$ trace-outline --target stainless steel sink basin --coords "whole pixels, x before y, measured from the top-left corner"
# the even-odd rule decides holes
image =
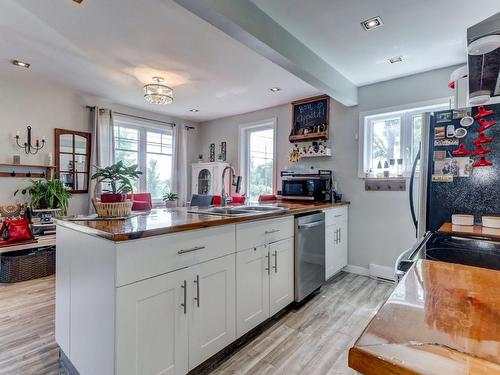
[[[220,207],[215,207],[203,209],[190,210],[187,212],[202,214],[207,214],[227,216],[254,215],[262,214],[270,212],[286,211],[287,209],[282,207],[268,206],[264,206],[250,205],[248,206],[242,206]]]
[[[206,212],[209,212],[217,214],[228,215],[241,215],[248,214],[252,213],[252,211],[236,208],[228,208],[230,207],[224,208],[215,207],[213,208],[207,209]]]
[[[285,211],[288,209],[287,208],[272,206],[242,206],[238,208],[240,208],[246,210],[257,211],[264,212],[281,211]]]

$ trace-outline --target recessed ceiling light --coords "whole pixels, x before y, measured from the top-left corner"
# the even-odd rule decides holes
[[[396,63],[403,62],[403,57],[401,56],[395,56],[397,57],[393,57],[389,59],[389,62],[392,64]]]
[[[271,90],[269,91],[276,92],[277,92],[281,90],[279,87],[273,87],[269,89]]]
[[[12,60],[12,63],[13,65],[25,68],[29,68],[31,64],[29,63],[24,62],[19,60]]]
[[[191,109],[188,111],[195,113],[199,112],[199,110],[197,109]]]
[[[361,22],[361,24],[364,29],[368,31],[383,25],[382,19],[378,16],[377,16]]]

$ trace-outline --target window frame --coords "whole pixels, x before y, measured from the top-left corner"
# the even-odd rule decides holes
[[[137,152],[138,158],[138,169],[144,173],[139,178],[139,192],[147,192],[147,158],[148,154],[147,147],[147,133],[149,132],[166,133],[171,132],[172,142],[171,165],[171,175],[170,179],[172,184],[174,179],[175,153],[175,133],[174,126],[159,125],[153,122],[155,121],[141,121],[133,119],[129,119],[124,116],[115,116],[114,120],[113,127],[117,126],[132,129],[138,131],[138,148]],[[163,201],[161,198],[151,196],[154,207],[155,206],[161,205]],[[116,157],[115,143],[113,143],[113,156]],[[149,152],[152,154],[159,154],[157,153]],[[165,156],[170,154],[161,154]]]
[[[242,186],[244,189],[244,194],[249,197],[249,168],[250,134],[255,131],[259,131],[269,129],[273,129],[273,169],[272,174],[273,178],[272,185],[272,194],[276,194],[277,188],[277,119],[275,116],[274,118],[266,119],[249,123],[240,124],[239,129],[240,134],[238,147],[240,151],[238,163],[239,165],[239,173],[242,177]]]
[[[416,115],[442,110],[451,109],[451,104],[448,98],[441,99],[418,103],[411,105],[387,108],[379,110],[360,112],[359,116],[358,151],[358,178],[367,178],[367,174],[370,168],[369,166],[371,158],[372,144],[368,141],[372,139],[372,128],[368,129],[370,121],[383,119],[386,120],[392,117],[400,117],[400,145],[401,155],[403,159],[403,177],[408,177],[411,171],[412,164],[413,146],[412,118]],[[410,146],[409,153],[406,149]]]

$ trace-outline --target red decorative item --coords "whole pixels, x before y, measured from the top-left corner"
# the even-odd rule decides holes
[[[480,144],[492,142],[494,138],[485,136],[483,132],[481,132],[478,137],[473,142],[476,146]]]
[[[483,155],[488,153],[491,152],[491,148],[485,147],[482,145],[480,144],[476,146],[476,150],[471,153],[472,156]]]
[[[102,193],[100,198],[102,203],[114,203],[125,202],[127,199],[127,194],[117,193]]]
[[[483,105],[478,107],[478,112],[474,117],[475,120],[479,120],[486,116],[491,115],[495,113],[493,110],[486,110]]]
[[[12,220],[8,219],[3,222],[2,228],[2,232],[5,232],[5,242],[15,242],[33,240],[33,235],[32,235],[28,219]]]
[[[495,125],[497,121],[493,120],[486,120],[482,118],[479,121],[480,126],[479,131],[480,133]]]
[[[465,149],[465,145],[464,144],[460,144],[458,149],[453,151],[452,154],[455,156],[466,156],[471,154],[471,152],[469,150]]]
[[[473,167],[477,167],[492,166],[493,164],[493,163],[486,160],[483,154],[480,158],[480,160],[473,163]]]

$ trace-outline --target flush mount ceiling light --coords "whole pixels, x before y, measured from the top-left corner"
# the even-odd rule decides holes
[[[25,68],[29,68],[31,64],[29,63],[14,59],[13,61],[12,59],[12,63],[13,65]]]
[[[382,19],[378,16],[377,16],[361,22],[362,27],[367,31],[368,31],[383,25]]]
[[[396,63],[403,62],[403,57],[401,56],[395,56],[397,57],[393,57],[389,59],[389,62],[392,64]]]
[[[479,38],[471,42],[468,46],[468,54],[473,56],[482,55],[486,54],[495,50],[500,47],[500,35],[496,34],[494,35],[490,35]]]
[[[269,91],[276,92],[277,92],[281,90],[279,87],[273,87],[269,89],[271,90]]]
[[[173,90],[169,87],[160,83],[164,81],[164,78],[160,77],[152,77],[152,80],[156,82],[156,83],[144,85],[144,98],[146,102],[153,104],[163,105],[173,103]]]
[[[197,109],[191,109],[188,111],[195,113],[199,112],[199,110]]]

